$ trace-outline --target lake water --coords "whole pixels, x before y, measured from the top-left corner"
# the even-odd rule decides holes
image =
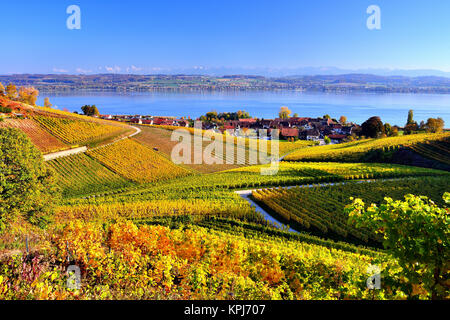
[[[446,123],[446,127],[450,127],[450,95],[444,94],[344,94],[287,92],[230,92],[180,93],[128,93],[90,92],[63,94],[46,93],[42,92],[37,104],[42,105],[45,97],[49,97],[52,104],[60,109],[66,108],[71,111],[80,111],[81,106],[96,104],[101,114],[136,114],[160,116],[188,116],[196,118],[205,113],[214,110],[219,112],[245,110],[255,117],[269,119],[277,117],[280,106],[288,106],[292,112],[305,117],[318,117],[327,114],[337,119],[342,115],[346,116],[348,120],[361,124],[371,116],[380,116],[383,121],[402,126],[406,123],[408,109],[414,109],[414,117],[417,122],[425,121],[430,117],[442,117]]]

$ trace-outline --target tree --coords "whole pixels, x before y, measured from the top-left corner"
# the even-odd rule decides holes
[[[391,128],[391,132],[390,136],[395,137],[399,135],[399,128],[396,126],[395,126]]]
[[[419,125],[414,121],[413,116],[413,110],[409,110],[408,115],[407,122],[404,129],[404,132],[406,135],[411,134],[418,131],[419,129]]]
[[[5,96],[5,88],[1,82],[0,83],[0,96]]]
[[[413,114],[413,110],[409,110],[408,115],[407,121],[406,125],[412,124],[414,123]]]
[[[383,240],[384,247],[399,263],[409,281],[407,291],[412,298],[414,285],[424,286],[431,293],[433,299],[443,298],[448,295],[450,287],[446,280],[446,273],[448,273],[448,263],[450,256],[450,218],[448,205],[450,201],[450,193],[445,193],[443,197],[445,203],[444,207],[440,207],[426,197],[421,197],[407,194],[404,201],[395,201],[390,198],[385,198],[386,203],[379,206],[372,204],[366,210],[364,202],[360,199],[355,199],[351,205],[347,206],[345,210],[349,217],[349,223],[354,224],[358,227],[367,228],[377,233]]]
[[[325,136],[324,139],[324,141],[327,145],[331,143],[331,139],[327,136]]]
[[[47,96],[44,100],[44,107],[51,108],[52,106],[52,104],[50,102],[48,97]]]
[[[426,128],[426,125],[424,121],[422,120],[419,125],[419,130],[424,130],[425,132]]]
[[[213,111],[206,113],[206,117],[207,121],[216,121],[218,117],[218,113],[216,111]]]
[[[23,132],[17,129],[9,128],[0,130],[0,232],[3,231],[9,222],[22,218],[34,224],[44,227],[50,221],[53,206],[57,201],[59,193],[50,170],[45,164],[40,152]]]
[[[299,116],[299,114],[298,113],[294,113],[293,116],[294,118],[298,118]]]
[[[89,106],[91,105],[86,105],[82,107],[81,108],[81,109],[85,115],[90,116],[99,116],[100,113],[95,105]]]
[[[236,114],[237,118],[236,120],[241,119],[249,119],[251,118],[248,112],[247,112],[243,110],[238,110]],[[232,115],[234,114],[233,112]]]
[[[279,118],[284,119],[289,119],[292,112],[291,111],[288,107],[284,106],[283,105],[280,109],[279,114]]]
[[[445,122],[444,121],[442,118],[436,118],[438,119],[433,118],[429,118],[426,123],[425,126],[425,130],[430,133],[439,133],[443,132]]]
[[[331,116],[327,114],[323,116],[323,119],[331,119]]]
[[[362,124],[362,129],[361,134],[367,137],[376,138],[380,136],[380,135],[384,133],[384,126],[380,118],[380,117],[375,116],[370,118],[367,121]]]
[[[413,123],[407,124],[404,129],[404,134],[407,135],[412,134],[418,131],[419,129],[418,123],[414,122]]]
[[[389,123],[385,123],[384,126],[384,132],[386,135],[387,136],[391,136],[392,134],[392,128],[390,124]]]
[[[16,86],[11,83],[10,82],[7,86],[6,91],[6,97],[11,100],[17,98],[17,90]]]
[[[33,87],[20,87],[19,92],[19,100],[24,103],[34,106],[35,106],[37,99],[39,95],[39,91]]]
[[[345,116],[341,116],[339,120],[340,123],[344,125],[345,124],[347,123],[347,117]]]

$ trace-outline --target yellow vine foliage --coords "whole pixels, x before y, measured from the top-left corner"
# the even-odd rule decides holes
[[[52,134],[64,142],[71,144],[85,144],[97,140],[105,139],[120,134],[124,129],[123,127],[103,124],[97,122],[89,121],[75,120],[67,118],[50,117],[37,115],[33,118],[38,122]]]
[[[130,180],[141,183],[146,183],[170,179],[188,175],[189,171],[172,163],[169,159],[167,159],[145,146],[131,139],[126,139],[113,144],[88,151],[88,154],[113,171]]]
[[[369,139],[341,144],[330,145],[298,150],[286,156],[285,160],[292,161],[300,161],[317,160],[324,161],[343,160],[341,161],[357,160],[361,156],[372,150],[383,150],[388,151],[403,147],[409,147],[415,144],[430,141],[441,140],[450,137],[450,133],[443,133],[441,134],[417,134],[375,139]]]

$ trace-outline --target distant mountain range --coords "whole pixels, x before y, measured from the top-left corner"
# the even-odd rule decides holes
[[[359,69],[346,69],[335,67],[309,67],[287,68],[246,68],[240,67],[236,68],[228,67],[203,67],[199,66],[190,68],[158,69],[158,73],[173,74],[187,74],[219,76],[232,74],[255,75],[270,77],[297,76],[326,75],[361,74],[365,74],[385,76],[401,76],[414,77],[427,76],[450,77],[450,72],[430,69],[413,69],[409,70],[403,69],[371,68]]]

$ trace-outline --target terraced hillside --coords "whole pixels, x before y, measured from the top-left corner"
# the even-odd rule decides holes
[[[188,170],[176,165],[167,159],[151,149],[131,139],[125,139],[114,144],[94,149],[88,151],[88,155],[94,158],[113,171],[134,182],[143,183],[155,182],[163,180],[171,179],[192,174]]]
[[[11,113],[6,115],[6,119],[0,124],[3,127],[13,127],[18,128],[25,132],[39,149],[44,153],[54,152],[81,145],[89,147],[93,147],[110,143],[120,138],[125,137],[135,132],[135,129],[126,124],[113,121],[109,121],[56,109],[34,106],[0,97],[0,104],[7,106],[16,114],[21,116],[16,116]]]
[[[101,193],[105,191],[115,190],[132,185],[132,183],[119,175],[113,172],[94,160],[84,154],[79,154],[61,158],[46,162],[56,173],[59,186],[63,189],[63,197],[85,196],[94,193]]]
[[[8,127],[17,128],[24,132],[31,140],[36,147],[43,153],[49,153],[58,151],[66,149],[71,147],[52,135],[41,127],[38,123],[31,119],[7,119],[0,123],[0,127]]]
[[[85,121],[76,119],[36,115],[34,118],[42,126],[53,135],[69,144],[76,145],[91,145],[119,136],[128,130],[124,128],[125,127],[98,123],[93,121]]]

